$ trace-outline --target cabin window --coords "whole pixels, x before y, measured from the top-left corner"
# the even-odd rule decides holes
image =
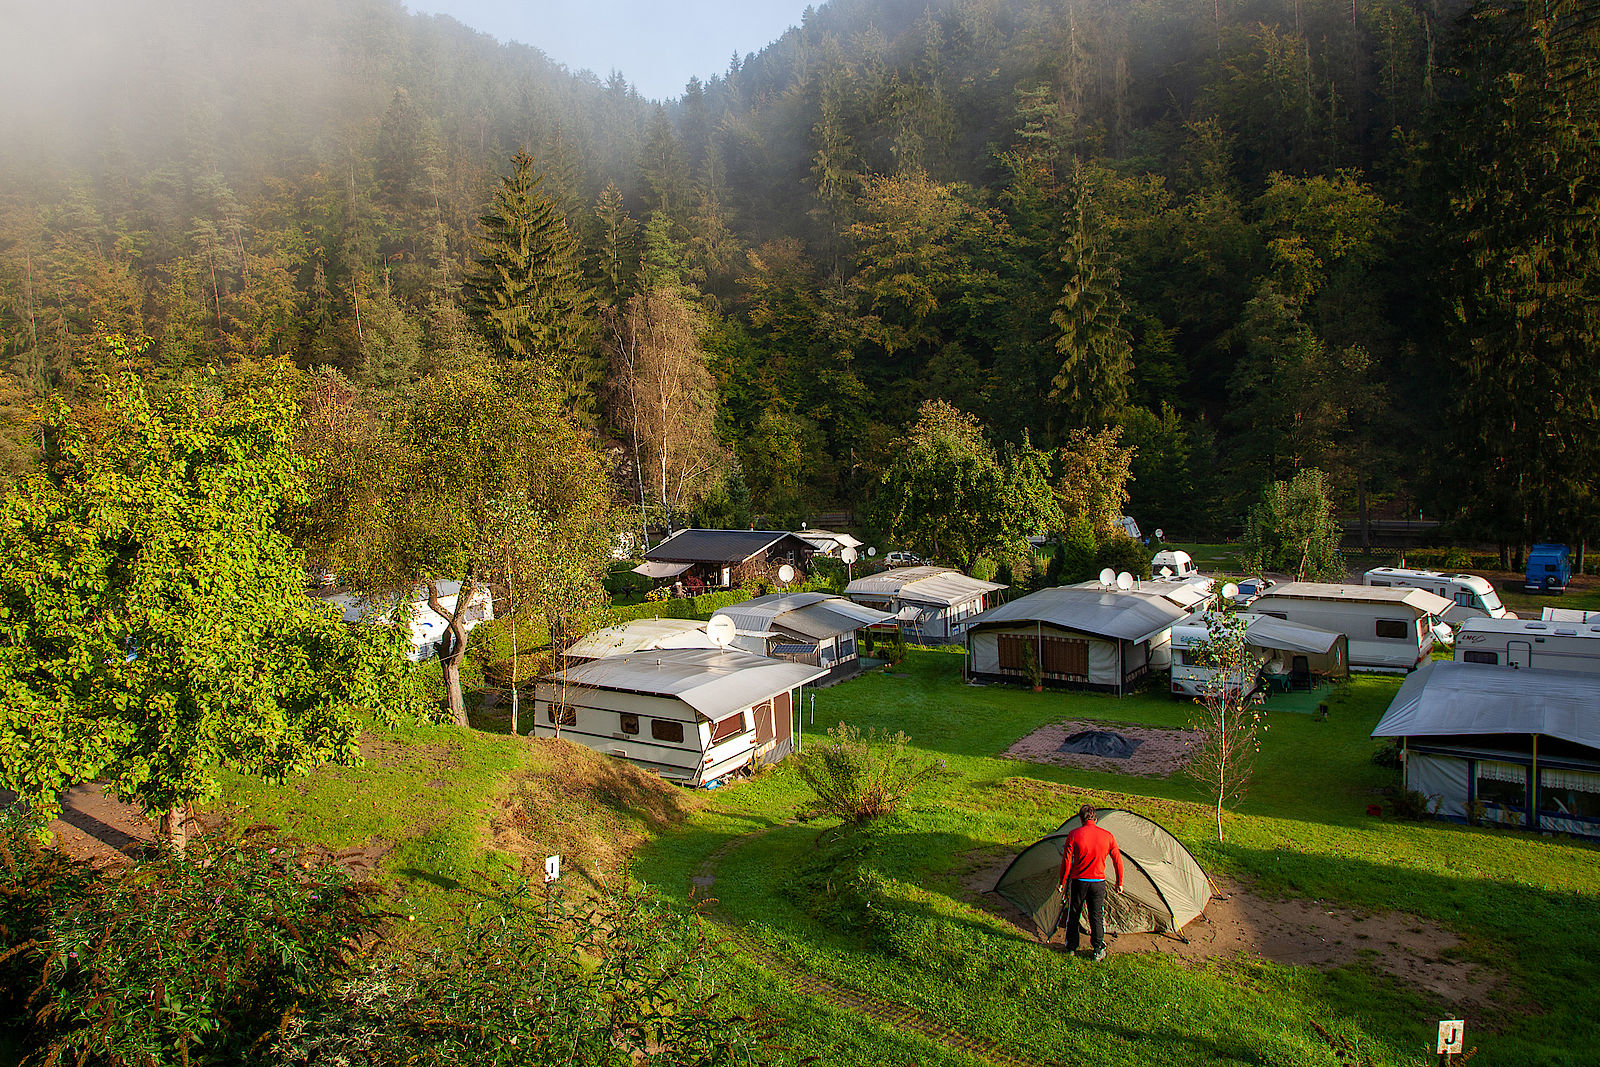
[[[1464,650],[1463,655],[1463,662],[1498,665],[1499,659],[1498,652],[1474,650]]]
[[[552,725],[571,726],[577,726],[577,715],[576,708],[570,705],[553,703],[549,706],[547,714],[548,720]]]
[[[1470,592],[1456,592],[1454,595],[1454,600],[1457,605],[1462,606],[1471,607],[1475,605],[1476,597]]]
[[[1370,584],[1374,587],[1389,587],[1390,583],[1388,581],[1374,580]]]
[[[1600,821],[1600,774],[1590,772],[1541,768],[1540,773],[1539,813],[1546,816]]]
[[[744,731],[744,717],[742,712],[737,713],[715,723],[711,742],[715,743],[736,735]]]
[[[620,714],[620,729],[622,733],[636,735],[640,732],[640,718],[637,714],[627,713]]]
[[[1380,619],[1375,621],[1376,636],[1380,638],[1393,639],[1404,639],[1413,638],[1415,634],[1412,628],[1405,620]]]
[[[652,719],[651,735],[654,740],[670,743],[682,743],[684,739],[684,731],[682,722],[670,720]]]

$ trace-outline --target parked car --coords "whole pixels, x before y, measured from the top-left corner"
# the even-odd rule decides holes
[[[904,551],[892,551],[885,556],[885,564],[890,567],[923,565],[926,561],[913,553]]]

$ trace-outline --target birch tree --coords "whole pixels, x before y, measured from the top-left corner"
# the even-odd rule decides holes
[[[697,312],[677,291],[656,287],[634,295],[613,321],[613,360],[612,393],[614,422],[628,435],[641,492],[670,519],[682,514],[714,486],[727,461],[727,454],[715,431],[717,387],[700,344],[702,324]]]
[[[1241,798],[1247,789],[1260,746],[1260,736],[1267,728],[1258,706],[1251,699],[1256,662],[1246,643],[1247,628],[1244,618],[1235,612],[1223,610],[1206,615],[1207,639],[1198,649],[1199,663],[1213,672],[1202,687],[1190,725],[1201,735],[1194,754],[1184,772],[1205,789],[1214,806],[1219,845],[1223,840],[1223,807]]]

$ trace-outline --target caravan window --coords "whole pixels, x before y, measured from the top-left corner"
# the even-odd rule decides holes
[[[1470,607],[1474,606],[1478,603],[1477,599],[1473,593],[1464,591],[1457,591],[1454,595],[1454,600],[1457,605]]]
[[[553,725],[558,724],[562,726],[576,726],[577,722],[576,710],[573,706],[562,704],[553,703],[549,706],[547,714],[549,723]]]
[[[1499,663],[1498,653],[1490,651],[1470,650],[1463,650],[1463,662],[1495,665]]]
[[[1477,764],[1476,783],[1476,798],[1484,804],[1519,812],[1525,810],[1526,799],[1527,769],[1522,765],[1490,760],[1480,760]]]
[[[620,714],[620,728],[622,733],[636,735],[640,732],[640,720],[638,714],[625,713]]]
[[[1542,815],[1593,820],[1600,820],[1600,774],[1590,772],[1540,768],[1540,784],[1539,811]]]
[[[715,725],[711,742],[715,743],[743,732],[744,728],[744,717],[742,711],[717,722]]]
[[[1410,624],[1403,620],[1380,619],[1375,622],[1376,636],[1380,638],[1393,639],[1407,639],[1415,637],[1415,633]]]
[[[652,719],[652,738],[657,741],[672,743],[682,743],[684,739],[684,731],[682,722],[670,720]]]

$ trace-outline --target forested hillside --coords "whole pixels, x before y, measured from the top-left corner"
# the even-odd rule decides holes
[[[943,400],[978,419],[995,446],[1030,444],[1047,454],[1109,424],[1134,448],[1131,514],[1190,536],[1231,533],[1265,482],[1323,468],[1348,508],[1380,503],[1453,520],[1462,536],[1512,542],[1593,534],[1600,427],[1600,19],[1575,0],[1215,0],[833,0],[783,37],[663,106],[641,99],[619,75],[605,82],[390,0],[173,1],[157,23],[134,5],[77,2],[8,15],[28,59],[0,77],[9,104],[0,119],[0,461],[13,475],[36,461],[44,398],[91,399],[120,362],[155,384],[224,377],[277,360],[373,409],[402,405],[420,381],[502,361],[529,362],[555,385],[566,408],[611,448],[619,498],[707,521],[789,523],[822,509],[870,514],[875,490],[925,400]]]

